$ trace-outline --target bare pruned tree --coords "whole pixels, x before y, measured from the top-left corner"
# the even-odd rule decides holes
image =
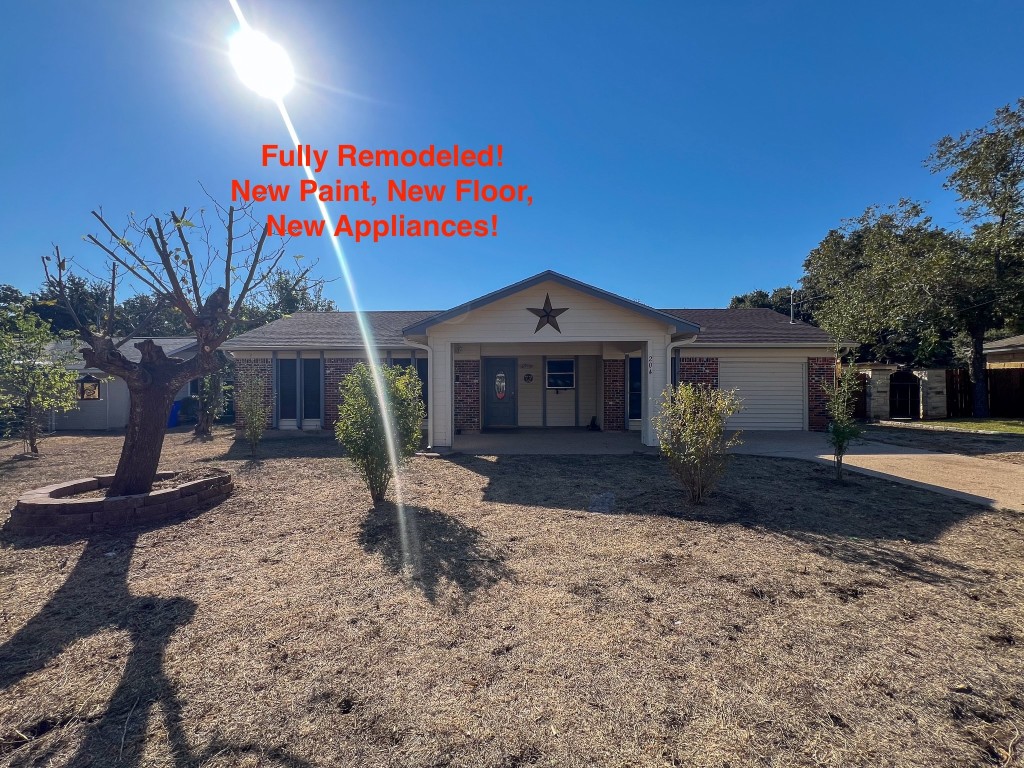
[[[42,260],[47,282],[71,316],[85,347],[80,351],[88,365],[125,380],[131,397],[126,437],[110,492],[111,496],[149,492],[157,471],[170,409],[178,390],[190,380],[218,371],[225,362],[220,347],[237,329],[246,302],[263,291],[285,256],[285,240],[269,245],[266,225],[257,221],[249,206],[223,208],[214,202],[214,209],[225,234],[218,244],[201,210],[197,222],[190,221],[188,209],[138,220],[132,215],[123,229],[118,232],[101,212],[92,211],[104,234],[85,238],[105,254],[109,279],[108,305],[92,315],[100,320],[94,323],[77,315],[68,294],[68,279],[77,269],[56,251]],[[155,300],[153,313],[170,306],[179,312],[198,341],[196,355],[189,359],[168,357],[159,345],[144,337],[151,314],[144,317],[126,335],[114,337],[117,291],[124,286],[151,293]],[[121,351],[133,338],[141,359],[134,361]]]

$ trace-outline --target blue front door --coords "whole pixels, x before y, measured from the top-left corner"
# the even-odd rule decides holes
[[[513,427],[517,425],[516,382],[517,358],[485,358],[483,362],[483,375],[481,383],[483,404],[483,428],[506,427]]]

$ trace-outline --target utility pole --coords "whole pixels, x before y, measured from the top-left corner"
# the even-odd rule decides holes
[[[791,288],[790,297],[790,324],[795,324],[795,304],[794,302],[795,290]]]

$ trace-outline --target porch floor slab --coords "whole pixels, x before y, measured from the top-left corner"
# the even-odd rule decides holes
[[[634,453],[657,454],[659,448],[642,445],[639,431],[623,432],[599,432],[589,431],[584,428],[547,428],[529,429],[520,428],[507,431],[490,431],[477,434],[455,435],[451,452],[475,455],[630,455]]]

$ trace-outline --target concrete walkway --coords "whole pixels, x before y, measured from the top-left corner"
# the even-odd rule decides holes
[[[520,428],[512,430],[456,435],[453,442],[452,451],[474,455],[630,455],[637,452],[658,454],[658,448],[642,445],[639,432],[595,432],[580,428],[550,428],[542,429]]]
[[[844,466],[849,470],[927,489],[934,492],[964,499],[989,506],[1024,511],[1024,466],[1001,461],[928,451],[867,440],[858,440],[851,448],[844,460]],[[775,457],[793,458],[832,463],[832,450],[823,433],[750,431],[742,433],[743,444],[733,450],[738,453]]]

